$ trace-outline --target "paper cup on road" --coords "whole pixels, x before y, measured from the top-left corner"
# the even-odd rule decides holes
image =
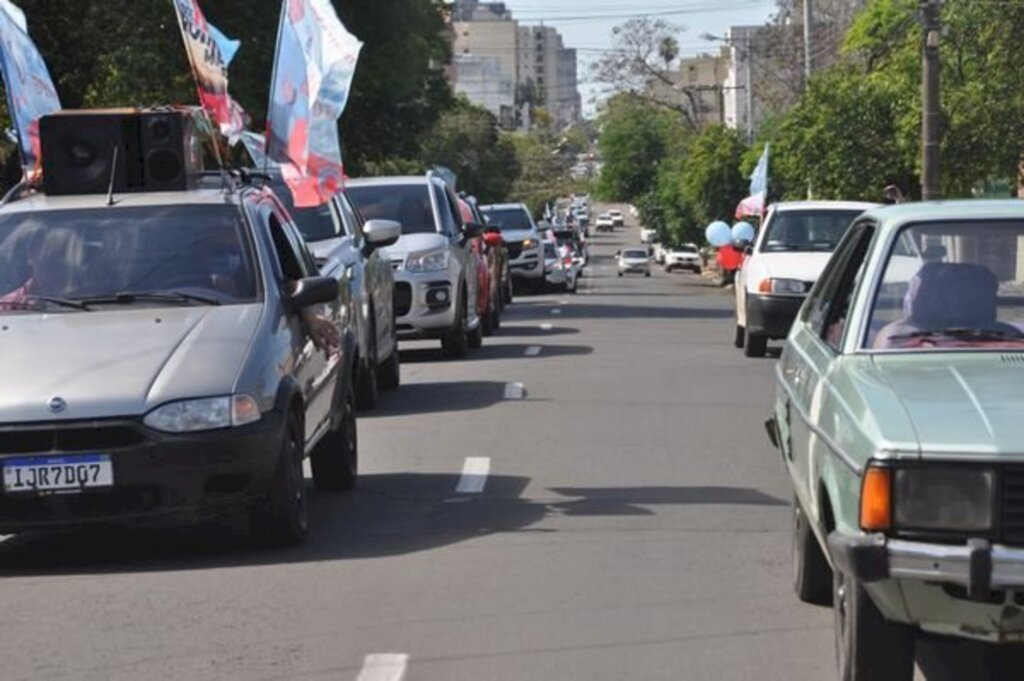
[[[706,229],[705,235],[708,242],[713,246],[719,248],[728,244],[732,241],[732,231],[727,223],[721,221],[717,221],[711,223]]]

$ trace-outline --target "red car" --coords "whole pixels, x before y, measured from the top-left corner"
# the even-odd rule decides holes
[[[500,324],[501,299],[496,280],[492,275],[493,256],[489,256],[490,249],[483,236],[470,239],[470,250],[476,264],[478,284],[477,307],[477,312],[481,321],[481,328],[484,336],[489,336]],[[482,224],[469,202],[463,198],[459,198],[459,204],[463,222]]]

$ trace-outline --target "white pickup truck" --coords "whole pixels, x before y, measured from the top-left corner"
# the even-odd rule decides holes
[[[665,254],[664,265],[666,272],[671,272],[675,270],[689,270],[696,274],[702,273],[702,261],[697,246],[690,243],[668,249]]]

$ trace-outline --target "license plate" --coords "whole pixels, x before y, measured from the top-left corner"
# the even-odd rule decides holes
[[[113,469],[109,454],[88,454],[86,455],[42,457],[27,457],[3,460],[3,483],[5,493],[58,492],[80,492],[85,489],[109,487],[113,486]]]

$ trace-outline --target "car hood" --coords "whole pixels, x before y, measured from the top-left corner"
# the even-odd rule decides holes
[[[262,312],[261,304],[191,307],[103,310],[93,312],[3,316],[0,334],[3,350],[0,354],[0,423],[18,423],[67,419],[90,419],[140,415],[165,402],[188,398],[229,394],[233,391]],[[68,406],[58,416],[46,406],[53,397],[61,397]]]
[[[756,253],[745,266],[762,278],[770,277],[777,278],[795,279],[806,282],[813,282],[817,280],[831,257],[831,252],[774,252],[770,253]]]
[[[926,357],[901,355],[874,357],[874,371],[892,390],[917,438],[922,456],[1003,455],[1024,455],[1024,393],[1019,389],[1024,376],[1024,365],[1009,364],[999,353],[929,353]]]
[[[342,236],[329,239],[326,239],[313,242],[307,242],[308,247],[315,258],[319,261],[326,261],[330,259],[335,252],[342,247],[348,238],[347,236]]]
[[[386,255],[391,260],[403,259],[411,253],[415,253],[449,247],[450,243],[447,237],[439,233],[417,233],[402,235],[396,243],[383,250]]]

